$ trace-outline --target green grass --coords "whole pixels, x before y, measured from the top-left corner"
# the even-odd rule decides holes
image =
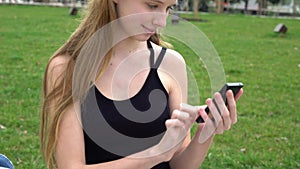
[[[300,102],[300,24],[299,20],[287,19],[266,18],[238,15],[216,15],[212,14],[206,15],[199,15],[206,22],[192,22],[206,34],[218,52],[225,70],[227,81],[242,81],[245,85],[244,94],[238,103],[239,121],[230,131],[216,137],[202,168],[253,168],[257,169],[264,168],[300,168],[300,118],[299,114]],[[0,8],[0,87],[0,124],[5,127],[0,128],[0,152],[8,156],[13,162],[16,168],[46,168],[39,152],[39,109],[42,80],[45,66],[51,54],[67,39],[78,24],[78,17],[69,17],[67,8],[40,7],[26,6],[2,6]],[[205,69],[195,60],[196,56],[187,48],[183,47],[179,42],[172,40],[175,49],[179,51],[185,57],[188,66],[192,69],[196,76],[202,103],[206,97],[210,97],[209,80]],[[289,29],[285,36],[279,36],[272,32],[277,23],[284,23]]]

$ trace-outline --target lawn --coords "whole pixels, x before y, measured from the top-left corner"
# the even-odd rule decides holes
[[[238,15],[228,15],[200,14],[200,18],[204,20],[203,22],[192,22],[198,29],[205,33],[218,53],[224,67],[227,81],[240,81],[244,83],[244,94],[238,103],[239,122],[232,127],[230,131],[216,137],[206,159],[201,168],[267,168],[283,168],[287,169],[300,168],[300,111],[300,21],[293,19],[285,19]],[[68,38],[79,22],[79,18],[68,15],[69,8],[21,6],[12,6],[0,5],[0,12],[0,96],[0,153],[7,155],[13,161],[15,168],[30,169],[46,168],[39,152],[39,121],[41,86],[45,66],[52,53]],[[176,50],[184,56],[188,66],[192,71],[197,80],[197,84],[201,98],[199,103],[203,104],[205,99],[211,96],[210,83],[205,66],[189,48],[175,39],[169,38]],[[288,28],[287,35],[278,35],[273,32],[274,27],[279,23],[284,23]]]

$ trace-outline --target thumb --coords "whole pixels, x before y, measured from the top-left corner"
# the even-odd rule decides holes
[[[167,129],[173,128],[174,127],[178,127],[182,125],[182,122],[180,120],[176,119],[169,119],[167,120],[166,120],[165,124]]]
[[[198,115],[201,116],[204,121],[205,122],[209,117],[207,113],[206,114],[205,109],[206,108],[202,107],[200,109],[199,107]]]
[[[206,121],[209,117],[205,111],[206,110],[202,107],[201,107],[198,112],[198,115],[201,116],[204,121],[204,123],[198,123],[198,128],[197,133],[199,134],[202,130],[204,126]]]

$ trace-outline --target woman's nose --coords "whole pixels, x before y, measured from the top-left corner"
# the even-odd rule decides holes
[[[162,27],[162,28],[166,27],[167,20],[168,14],[164,13],[155,13],[154,15],[153,24],[158,27]]]

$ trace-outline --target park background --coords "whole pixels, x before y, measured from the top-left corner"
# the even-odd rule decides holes
[[[278,14],[269,13],[254,15],[234,10],[230,13],[224,12],[217,14],[213,11],[198,13],[194,22],[195,15],[190,12],[181,12],[180,16],[187,19],[206,35],[217,51],[223,64],[226,75],[227,81],[240,81],[244,83],[244,94],[238,103],[239,121],[230,131],[216,137],[201,168],[238,168],[261,169],[280,168],[289,169],[300,168],[300,151],[299,147],[300,137],[300,118],[299,114],[300,102],[300,21],[295,15],[282,16]],[[0,133],[0,153],[4,154],[10,158],[17,169],[34,169],[45,168],[39,148],[40,101],[42,81],[46,64],[53,52],[62,45],[78,25],[81,13],[80,7],[77,15],[73,16],[69,15],[70,7],[66,7],[31,5],[6,5],[0,5]],[[173,39],[169,39],[176,49],[184,56],[187,64],[192,70],[196,78],[201,98],[211,97],[210,84],[206,69],[198,58],[188,47]],[[279,23],[283,23],[289,30],[285,33],[275,33],[274,29]],[[200,104],[205,103],[203,98]]]

